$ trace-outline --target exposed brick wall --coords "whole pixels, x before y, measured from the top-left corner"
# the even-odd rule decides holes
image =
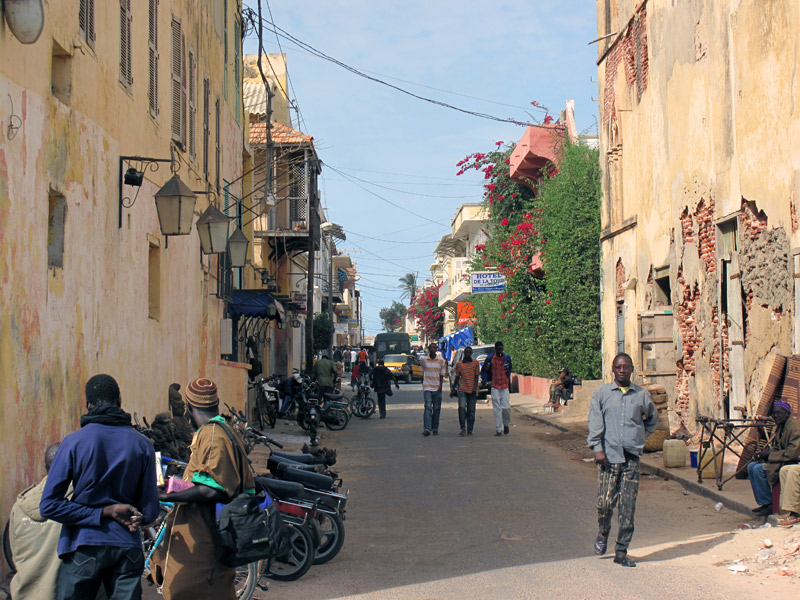
[[[712,276],[716,271],[716,227],[714,223],[714,212],[715,208],[713,198],[707,201],[702,198],[694,214],[695,223],[697,223],[699,252],[701,260],[705,268],[705,272],[707,276]]]
[[[792,233],[796,233],[800,227],[798,220],[797,210],[794,202],[790,201],[789,205],[790,211],[791,225],[791,229]]]
[[[739,214],[739,227],[743,250],[745,246],[757,241],[763,232],[767,230],[768,225],[767,221],[767,217],[763,210],[758,210],[755,202],[749,201],[743,199],[742,208]],[[744,306],[743,325],[745,345],[752,335],[752,329],[750,325],[750,315],[753,307],[754,299],[754,292],[751,288],[744,291]]]
[[[678,327],[678,332],[681,340],[682,352],[677,361],[676,398],[675,411],[684,421],[689,415],[689,380],[695,373],[695,356],[702,342],[702,336],[698,330],[694,320],[699,287],[696,281],[692,287],[686,281],[681,267],[678,272],[677,282],[680,292],[678,297],[683,299],[680,303],[676,304],[674,311]]]
[[[646,7],[644,4],[629,23],[623,35],[617,39],[605,58],[605,85],[603,101],[603,116],[604,124],[616,119],[615,90],[618,69],[622,64],[626,83],[629,88],[635,85],[637,90],[637,98],[641,98],[648,85],[649,75],[649,60],[647,44],[647,20]]]
[[[624,298],[625,292],[624,288],[624,284],[626,280],[626,274],[624,265],[621,258],[619,258],[616,264],[616,270],[617,298]]]

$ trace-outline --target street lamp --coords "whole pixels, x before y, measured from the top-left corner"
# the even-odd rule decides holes
[[[219,254],[225,252],[227,248],[229,225],[229,218],[217,208],[213,204],[209,204],[208,208],[199,218],[196,224],[201,245],[201,249],[204,254]]]
[[[154,196],[161,230],[163,235],[190,235],[193,215],[197,197],[181,180],[178,174],[174,174]],[[129,174],[126,174],[126,184],[129,179]]]
[[[250,242],[238,226],[228,239],[227,244],[228,253],[230,257],[231,266],[235,268],[240,268],[245,266],[246,262],[247,250]]]

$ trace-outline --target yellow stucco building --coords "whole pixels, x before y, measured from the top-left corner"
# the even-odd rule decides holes
[[[758,0],[706,0],[676,3],[668,0],[597,0],[601,158],[603,162],[602,269],[603,356],[606,373],[616,351],[631,353],[641,381],[662,383],[671,395],[674,427],[681,421],[694,430],[696,414],[730,418],[753,412],[775,353],[787,355],[800,351],[800,329],[797,310],[800,263],[797,207],[800,202],[800,115],[797,40],[800,29],[800,6],[795,2],[765,2]]]
[[[9,467],[0,482],[0,522],[4,522],[17,493],[43,476],[43,449],[76,428],[84,406],[83,385],[92,374],[108,373],[119,381],[125,410],[149,418],[168,409],[167,385],[205,375],[216,380],[224,401],[241,406],[246,392],[246,366],[222,360],[221,327],[232,274],[219,263],[225,255],[202,254],[195,227],[188,235],[165,238],[161,233],[153,196],[169,178],[171,166],[191,189],[206,193],[198,195],[194,220],[212,201],[221,207],[223,196],[247,197],[249,157],[241,89],[241,8],[238,1],[195,0],[114,2],[47,0],[43,29],[36,43],[22,44],[6,22],[0,25],[0,293],[3,302],[0,317],[0,447]],[[123,184],[123,173],[132,168],[145,174],[140,188]],[[124,156],[148,157],[167,161],[154,163]]]

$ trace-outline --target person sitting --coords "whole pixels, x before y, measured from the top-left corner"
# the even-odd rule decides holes
[[[787,515],[777,521],[777,525],[783,527],[790,527],[796,524],[800,524],[800,464],[793,465],[784,465],[779,471],[779,475],[781,490],[781,494],[780,501],[782,510],[789,511]]]
[[[560,377],[551,385],[550,392],[550,397],[549,404],[567,406],[568,402],[573,396],[573,391],[575,380],[568,368],[562,368],[560,372]]]
[[[789,404],[783,401],[777,401],[773,403],[771,415],[776,424],[777,429],[774,442],[774,447],[767,447],[753,456],[753,461],[747,467],[748,475],[755,499],[759,506],[751,511],[758,516],[768,516],[773,511],[771,486],[779,482],[779,472],[784,464],[796,464],[800,455],[800,424],[791,415],[791,408]]]

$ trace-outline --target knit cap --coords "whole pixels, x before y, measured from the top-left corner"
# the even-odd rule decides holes
[[[186,389],[185,394],[187,403],[194,407],[203,409],[216,407],[219,403],[216,384],[211,380],[207,378],[198,378],[191,382]]]

